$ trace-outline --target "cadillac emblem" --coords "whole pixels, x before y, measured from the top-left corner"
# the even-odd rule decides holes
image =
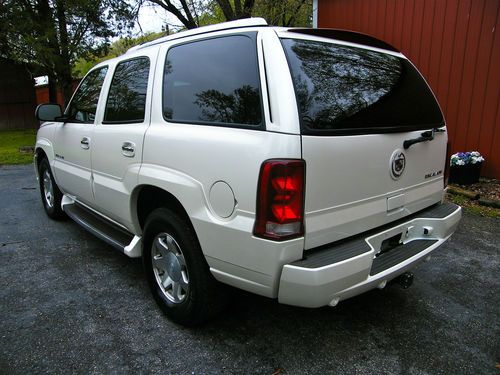
[[[402,149],[398,149],[393,152],[393,153],[390,160],[390,165],[391,177],[396,180],[400,178],[400,177],[403,173],[405,169],[406,163],[406,158],[404,153]]]

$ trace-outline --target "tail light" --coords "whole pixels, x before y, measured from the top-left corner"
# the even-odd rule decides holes
[[[444,181],[444,188],[446,188],[448,184],[449,175],[450,167],[450,142],[447,142],[446,154],[445,159]]]
[[[303,236],[304,232],[303,215],[304,217],[304,207],[305,163],[303,160],[296,160],[277,159],[266,161],[262,164],[258,184],[256,218],[254,230],[254,235],[260,237],[280,241]]]

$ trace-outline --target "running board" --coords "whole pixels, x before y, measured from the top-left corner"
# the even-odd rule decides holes
[[[141,237],[136,236],[82,205],[76,202],[67,196],[64,196],[61,205],[63,210],[69,217],[88,231],[126,255],[130,257],[141,257]]]

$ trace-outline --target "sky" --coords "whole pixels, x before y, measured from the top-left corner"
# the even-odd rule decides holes
[[[139,15],[138,19],[140,26],[140,28],[137,24],[134,30],[134,34],[141,35],[141,28],[143,33],[152,32],[158,32],[162,30],[162,26],[168,23],[170,26],[175,25],[180,26],[180,23],[175,17],[168,13],[162,8],[156,5],[152,4],[144,4],[139,11]]]

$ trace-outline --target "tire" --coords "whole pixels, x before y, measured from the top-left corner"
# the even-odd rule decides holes
[[[225,307],[225,293],[222,285],[218,283],[210,272],[194,230],[188,222],[172,210],[165,208],[158,208],[149,215],[145,225],[143,251],[143,263],[150,288],[157,303],[167,316],[176,323],[186,326],[195,326],[213,317]]]
[[[40,162],[38,167],[39,177],[39,184],[42,202],[46,213],[51,219],[60,220],[67,218],[61,207],[61,203],[63,195],[56,183],[53,176],[47,159],[43,158]]]

